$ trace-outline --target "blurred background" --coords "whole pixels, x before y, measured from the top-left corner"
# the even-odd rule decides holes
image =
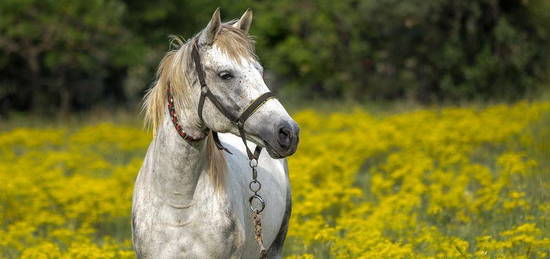
[[[266,69],[266,82],[289,105],[309,100],[324,100],[356,102],[404,101],[426,103],[454,103],[468,101],[512,101],[524,98],[532,98],[543,94],[548,77],[550,54],[550,2],[545,0],[470,0],[466,1],[422,0],[399,1],[395,0],[362,1],[354,0],[293,1],[289,0],[266,1],[140,0],[2,0],[0,4],[0,117],[22,112],[64,116],[73,112],[115,108],[136,111],[146,89],[151,85],[156,67],[169,45],[168,35],[174,34],[189,38],[205,26],[216,7],[221,7],[222,19],[226,21],[237,18],[248,8],[254,9],[254,19],[251,33],[257,39],[257,52]]]
[[[153,134],[141,126],[140,106],[143,95],[153,82],[156,67],[169,48],[169,34],[189,38],[206,26],[214,10],[220,6],[223,21],[239,18],[248,7],[255,13],[251,31],[257,42],[257,53],[265,69],[265,80],[301,127],[299,150],[288,161],[292,188],[293,206],[284,254],[287,259],[341,258],[550,258],[550,35],[550,0],[365,0],[271,1],[139,0],[0,0],[0,258],[135,258],[131,242],[130,216],[133,184]]]

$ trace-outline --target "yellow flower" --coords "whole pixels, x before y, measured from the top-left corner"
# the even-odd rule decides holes
[[[542,118],[550,119],[550,102],[520,103],[513,105],[497,105],[485,107],[426,109],[384,116],[375,115],[358,108],[349,113],[321,114],[310,109],[293,115],[302,128],[300,148],[289,161],[293,200],[293,209],[284,253],[291,259],[337,258],[547,258],[550,245],[546,224],[550,218],[550,203],[541,196],[541,191],[550,188],[550,177],[545,158],[533,155],[533,151],[548,155],[550,145],[530,129]],[[102,123],[75,129],[68,128],[48,129],[17,128],[0,134],[0,258],[133,258],[129,223],[133,183],[152,135],[135,126]]]

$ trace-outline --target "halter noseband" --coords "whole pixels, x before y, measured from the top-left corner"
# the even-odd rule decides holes
[[[209,89],[205,80],[205,75],[198,50],[197,41],[193,42],[191,55],[194,62],[196,73],[200,84],[201,90],[198,106],[198,115],[203,125],[205,125],[202,114],[205,101],[207,97],[222,114],[234,124],[238,128],[240,136],[246,148],[248,158],[257,160],[262,149],[258,144],[252,153],[247,144],[244,126],[247,119],[261,106],[270,99],[275,97],[272,92],[267,92],[261,95],[255,100],[237,117],[226,109],[219,100]],[[185,141],[196,141],[201,139],[194,138],[184,132],[178,122],[174,107],[173,99],[170,92],[170,85],[168,88],[168,104],[169,112],[177,132]],[[231,152],[222,145],[219,139],[217,132],[212,131],[214,141],[218,149],[223,150],[231,154]]]

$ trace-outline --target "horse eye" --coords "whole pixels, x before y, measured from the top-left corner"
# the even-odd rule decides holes
[[[233,78],[233,76],[230,72],[224,71],[222,72],[221,72],[218,74],[220,78],[224,80],[228,80]]]

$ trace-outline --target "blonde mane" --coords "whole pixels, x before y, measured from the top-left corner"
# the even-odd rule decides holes
[[[176,110],[177,111],[192,109],[197,109],[197,107],[191,107],[190,100],[191,96],[188,95],[188,90],[192,85],[194,73],[189,73],[190,68],[192,68],[191,59],[192,44],[198,36],[198,34],[186,42],[182,38],[175,36],[171,36],[170,49],[161,60],[156,73],[156,79],[153,85],[147,92],[144,98],[142,109],[145,114],[144,119],[146,127],[152,128],[154,134],[163,121],[165,112],[167,108],[167,88],[169,83]],[[232,27],[232,22],[222,25],[213,43],[216,46],[226,53],[229,57],[240,63],[242,57],[249,59],[256,59],[253,39],[239,29]],[[223,179],[227,169],[223,152],[217,149],[210,133],[207,139],[207,149],[208,173],[215,185],[216,190],[223,188]]]

